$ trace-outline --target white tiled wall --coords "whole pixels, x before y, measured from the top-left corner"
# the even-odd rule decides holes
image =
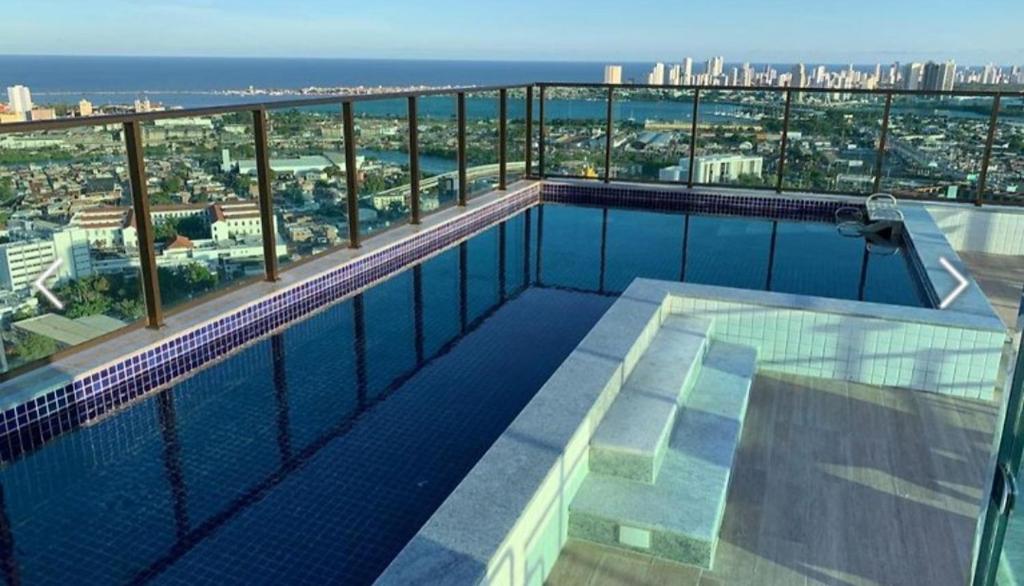
[[[1011,209],[994,207],[972,208],[961,205],[956,206],[928,205],[926,208],[955,250],[981,252],[1010,255],[1024,255],[1024,210]]]
[[[726,341],[751,345],[759,348],[759,368],[794,374],[924,390],[964,397],[992,400],[1005,335],[995,332],[776,307],[729,301],[673,295],[672,312],[715,318],[715,336]]]

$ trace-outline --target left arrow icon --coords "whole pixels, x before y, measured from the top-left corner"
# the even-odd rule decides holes
[[[45,281],[53,275],[62,263],[62,259],[58,258],[32,283],[32,287],[40,292],[54,306],[58,309],[63,309],[63,303],[45,286]]]

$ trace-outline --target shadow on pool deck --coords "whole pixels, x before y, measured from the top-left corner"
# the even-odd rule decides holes
[[[548,582],[554,586],[613,584],[845,584],[898,584],[961,585],[967,583],[972,543],[998,405],[935,394],[784,375],[762,374],[756,378],[732,481],[713,572],[709,572],[579,542],[567,544]]]

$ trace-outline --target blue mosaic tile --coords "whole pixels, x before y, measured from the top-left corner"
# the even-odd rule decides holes
[[[541,197],[544,202],[615,207],[719,215],[744,216],[772,219],[779,219],[834,222],[836,212],[839,208],[854,207],[852,203],[843,201],[767,195],[762,196],[702,193],[699,188],[678,190],[648,189],[600,184],[560,183],[544,183]]]
[[[433,229],[356,259],[340,267],[164,342],[100,370],[84,374],[68,384],[4,412],[0,417],[0,461],[7,461],[143,395],[166,385],[195,369],[317,309],[346,297],[539,202],[540,186],[533,185],[507,197],[446,222]]]

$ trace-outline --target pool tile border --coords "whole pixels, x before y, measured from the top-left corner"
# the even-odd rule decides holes
[[[616,207],[694,213],[824,222],[834,222],[836,211],[842,208],[854,208],[864,209],[861,202],[829,198],[778,196],[767,193],[748,192],[740,193],[720,193],[702,188],[691,189],[675,187],[674,189],[636,184],[622,186],[582,181],[548,181],[542,185],[542,197],[545,202],[601,206],[612,205]]]
[[[415,234],[274,294],[256,301],[235,311],[132,354],[114,363],[83,374],[70,382],[8,409],[0,413],[0,462],[7,461],[176,379],[230,351],[328,304],[339,300],[533,205],[540,202],[540,183],[534,183],[483,206],[445,222],[432,229]]]

